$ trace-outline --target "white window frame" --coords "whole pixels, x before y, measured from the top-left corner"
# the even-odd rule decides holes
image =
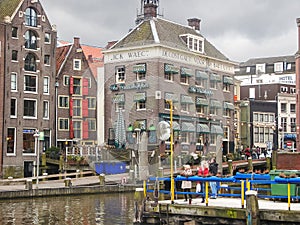
[[[69,131],[69,118],[58,118],[58,129],[61,131]],[[61,121],[65,123],[62,124],[67,124],[67,127],[62,127],[61,125]]]
[[[49,119],[49,101],[43,101],[43,119]]]
[[[37,117],[37,101],[36,99],[24,98],[23,102],[24,101],[31,101],[35,103],[34,108],[34,115],[32,116],[25,116],[24,113],[24,109],[23,112],[23,118],[26,119],[36,119]]]
[[[18,84],[17,73],[13,72],[12,74],[11,72],[11,90],[13,92],[17,92],[18,90]],[[12,88],[14,85],[15,87],[15,89]]]
[[[14,99],[15,101],[15,111],[13,116],[11,113],[11,107],[10,110],[10,118],[17,118],[17,98],[11,98],[11,100]],[[11,103],[10,102],[10,104],[11,104]]]
[[[81,59],[73,59],[73,70],[80,71],[81,69]]]
[[[274,63],[274,72],[282,73],[283,71],[283,62],[278,62]]]
[[[50,77],[45,76],[43,79],[43,93],[46,94],[50,94],[50,89],[49,91],[50,84],[49,86],[50,82]]]
[[[58,108],[65,108],[65,109],[69,108],[69,96],[61,95],[59,95],[58,98]],[[68,106],[63,106],[59,103],[61,103],[60,99],[62,98],[66,100],[67,101],[63,101],[67,103],[66,105]]]
[[[38,91],[38,76],[36,75],[29,74],[25,74],[24,77],[24,92],[27,93],[37,93]],[[26,86],[27,88],[26,83],[26,78],[27,76],[31,77],[35,77],[36,79],[35,78],[36,82],[35,87],[35,91],[26,90]]]
[[[261,64],[256,64],[256,74],[264,74],[265,73],[266,65],[265,63]]]

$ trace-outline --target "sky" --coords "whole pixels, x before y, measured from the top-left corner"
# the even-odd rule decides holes
[[[201,18],[200,33],[220,51],[232,61],[243,62],[251,58],[274,57],[288,55],[293,55],[297,52],[298,46],[298,31],[296,19],[300,17],[300,0],[160,0],[159,14],[162,14],[164,19],[172,21],[183,25],[187,25],[187,19],[192,18]],[[72,41],[75,36],[80,38],[81,44],[101,47],[105,47],[108,42],[118,40],[125,36],[129,30],[135,27],[135,21],[137,13],[140,9],[140,0],[40,0],[51,24],[57,25],[58,40]]]

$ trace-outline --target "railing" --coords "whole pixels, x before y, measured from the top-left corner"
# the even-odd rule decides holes
[[[251,190],[257,191],[257,197],[263,199],[288,199],[288,208],[290,211],[290,204],[292,200],[299,200],[300,196],[298,196],[298,189],[300,186],[300,177],[292,178],[282,178],[276,175],[273,180],[269,174],[256,174],[254,173],[250,174],[238,173],[234,176],[226,177],[218,177],[214,176],[206,177],[192,176],[190,177],[178,176],[174,178],[175,184],[175,195],[181,195],[188,194],[205,197],[206,203],[208,203],[208,198],[212,195],[209,192],[209,182],[217,182],[217,188],[218,196],[222,197],[241,198],[241,205],[244,209],[244,199],[246,191]],[[150,177],[148,181],[144,186],[145,190],[144,193],[153,193],[155,196],[159,193],[170,195],[171,194],[168,185],[170,182],[170,178],[162,177],[164,178]],[[200,190],[206,190],[202,192],[195,192],[194,189],[196,188],[192,188],[191,192],[179,191],[180,187],[178,184],[182,181],[192,181],[193,184],[200,182],[205,187]],[[272,195],[272,185],[286,185],[287,194],[277,195]],[[161,190],[161,183],[164,182],[166,188]],[[295,185],[294,189],[294,193],[291,192],[291,185]],[[279,186],[281,191],[283,187]],[[155,187],[151,190],[150,187]]]

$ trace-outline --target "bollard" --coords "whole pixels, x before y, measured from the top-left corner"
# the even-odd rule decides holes
[[[246,215],[247,221],[246,225],[247,224],[256,225],[260,225],[259,208],[257,196],[257,191],[249,190],[251,191],[246,191],[246,209],[247,217]]]
[[[46,181],[47,179],[46,175],[47,177],[48,175],[48,173],[45,173],[41,174],[45,177],[43,177],[43,181]]]
[[[252,172],[253,172],[253,165],[252,158],[250,157],[248,157],[248,170]]]
[[[129,177],[130,183],[134,183],[135,180],[134,175],[134,170],[130,170],[129,173]]]
[[[144,193],[144,189],[142,188],[136,188],[135,191],[134,197],[135,205],[134,210],[135,208],[135,217],[133,222],[141,222],[142,220],[143,207]]]
[[[104,175],[103,173],[99,175],[99,177],[100,185],[104,186],[105,184],[105,173]]]
[[[32,179],[27,179],[25,185],[25,189],[30,190],[32,190]]]
[[[65,187],[71,187],[72,185],[72,183],[71,178],[67,177],[67,179],[66,177],[64,181],[65,183]]]
[[[228,162],[228,165],[229,175],[233,175],[233,169],[232,160],[228,160],[227,164]]]

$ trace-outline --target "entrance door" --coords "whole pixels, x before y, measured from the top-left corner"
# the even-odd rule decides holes
[[[32,177],[33,175],[33,170],[34,166],[33,165],[33,161],[25,161],[24,164],[24,177]]]

